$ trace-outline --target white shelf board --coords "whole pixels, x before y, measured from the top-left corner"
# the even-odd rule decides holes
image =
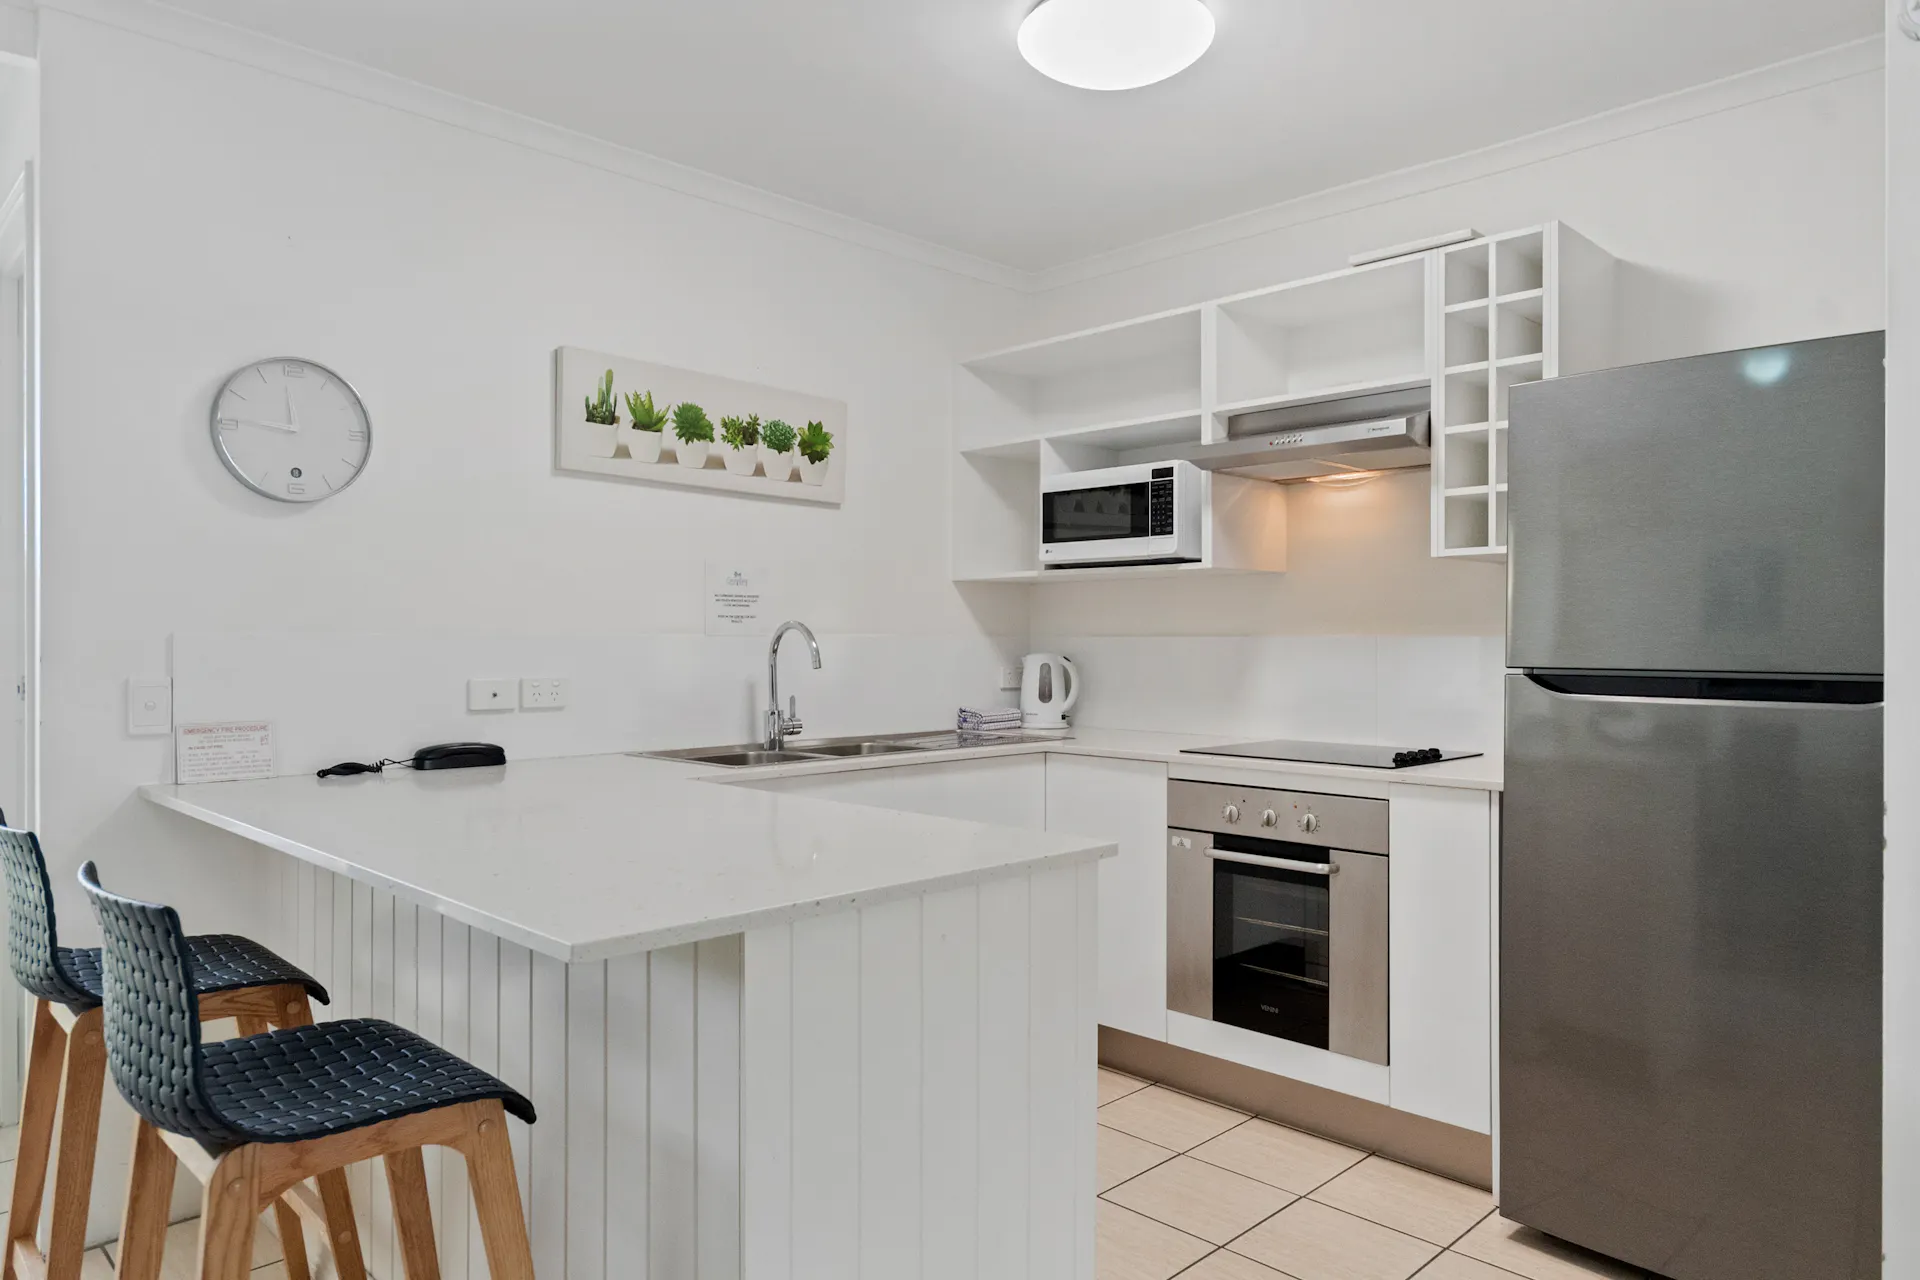
[[[1542,287],[1502,295],[1494,300],[1497,306],[1504,312],[1520,315],[1537,324],[1543,321],[1545,292]]]
[[[1488,361],[1483,360],[1448,366],[1444,371],[1447,377],[1457,377],[1478,374],[1484,374],[1488,371],[1490,366]]]
[[[1544,354],[1536,352],[1522,355],[1502,358],[1495,362],[1497,369],[1504,370],[1522,368],[1531,365],[1544,365]]]
[[[1306,391],[1245,399],[1216,406],[1215,414],[1235,415],[1272,409],[1304,406],[1368,394],[1414,390],[1430,387],[1431,377],[1423,372],[1400,377],[1374,380]]]
[[[1012,347],[961,362],[964,368],[977,373],[1030,378],[1066,376],[1117,364],[1192,352],[1197,372],[1200,350],[1200,306],[1191,306]]]
[[[1490,299],[1483,297],[1473,300],[1446,305],[1445,312],[1450,316],[1462,316],[1477,312],[1484,312],[1489,306]]]
[[[1200,442],[1202,414],[1195,408],[1174,413],[1150,415],[1090,425],[1035,430],[1013,438],[960,449],[964,455],[1007,458],[1035,457],[1041,440],[1121,450]]]
[[[1486,484],[1445,489],[1443,493],[1446,498],[1487,498],[1494,490],[1494,486]],[[1498,486],[1504,491],[1505,484]]]
[[[958,582],[985,583],[1029,583],[1037,580],[1041,574],[1038,568],[990,573],[957,573],[952,580]]]
[[[1450,437],[1485,435],[1494,428],[1494,424],[1479,422],[1446,427],[1444,434]]]
[[[1173,564],[1106,566],[1079,568],[1037,569],[994,574],[956,575],[955,582],[1064,584],[1080,582],[1164,578],[1203,573],[1216,576],[1235,575],[1250,575],[1276,571],[1252,569],[1220,569],[1204,563],[1181,563]]]

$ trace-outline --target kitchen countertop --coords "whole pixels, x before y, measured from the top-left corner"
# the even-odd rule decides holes
[[[1019,755],[1060,754],[1163,762],[1175,777],[1385,797],[1388,784],[1500,790],[1500,761],[1482,757],[1398,770],[1188,755],[1183,748],[1223,745],[1223,737],[1087,728],[1057,739],[733,769],[626,754],[526,760],[500,767],[420,773],[410,770],[328,779],[305,776],[194,785],[152,784],[140,789],[150,802],[431,908],[562,961],[587,961],[736,933],[765,924],[987,879],[1031,866],[1111,855],[1115,846],[1088,839],[888,810],[754,788],[767,779]]]
[[[295,777],[140,788],[147,800],[359,882],[383,888],[455,919],[566,962],[588,961],[742,932],[750,928],[994,878],[1035,867],[1111,856],[1116,846],[1094,839],[941,818],[743,788],[718,789],[712,766],[612,755],[514,761],[504,766],[430,772],[404,770],[340,778]]]

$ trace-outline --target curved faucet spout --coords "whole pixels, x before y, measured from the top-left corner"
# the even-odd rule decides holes
[[[797,712],[797,698],[791,701],[789,714],[783,715],[780,710],[778,696],[778,658],[781,642],[790,631],[799,631],[809,647],[813,669],[820,669],[822,665],[821,653],[816,638],[808,626],[796,620],[789,620],[782,623],[773,633],[768,652],[769,703],[766,715],[764,745],[767,750],[778,750],[786,737],[798,735],[805,728]]]

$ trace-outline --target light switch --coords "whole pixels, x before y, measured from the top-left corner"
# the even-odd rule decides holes
[[[129,677],[128,684],[127,718],[128,732],[133,735],[163,735],[171,732],[173,722],[171,681],[165,678],[149,678]]]
[[[511,711],[516,709],[517,701],[518,682],[511,678],[488,679],[474,678],[468,681],[468,706],[470,711]]]

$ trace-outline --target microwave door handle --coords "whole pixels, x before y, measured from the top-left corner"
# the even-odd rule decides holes
[[[1324,864],[1209,848],[1204,851],[1207,858],[1276,869],[1330,877],[1338,872],[1338,867],[1331,863]]]

